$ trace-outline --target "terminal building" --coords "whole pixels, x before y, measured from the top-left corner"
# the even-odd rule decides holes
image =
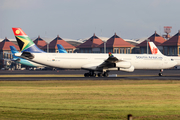
[[[4,40],[0,42],[0,68],[9,68],[11,65],[12,61],[11,60],[13,57],[11,53],[10,46],[14,46],[18,51],[19,49],[19,47],[8,39],[6,37]]]
[[[77,51],[80,53],[100,53],[101,52],[99,46],[100,45],[104,42],[94,34],[93,36],[83,43],[76,47],[76,48],[80,49]]]
[[[160,45],[166,41],[163,37],[156,33],[156,30],[155,33],[152,35],[146,40],[145,40],[136,46],[139,46],[140,48],[140,53],[142,54],[146,54],[148,50],[148,53],[151,53],[149,46],[147,49],[147,43],[148,41],[153,42],[154,42],[154,43],[163,54],[163,47]]]
[[[132,50],[133,47],[135,47],[131,44],[127,42],[121,38],[115,33],[115,34],[104,43],[103,42],[100,46],[99,44],[100,52],[102,53],[107,52],[105,53],[111,52],[111,53],[126,54],[130,54]]]
[[[48,44],[47,44],[41,48],[43,50],[47,52],[55,53],[59,53],[58,52],[57,44],[61,44],[68,53],[73,53],[73,52],[75,49],[75,47],[67,42],[61,38],[60,39],[59,34],[57,37]]]
[[[180,31],[178,31],[178,33],[173,36],[163,43],[161,45],[163,48],[163,52],[165,55],[172,56],[180,56]]]
[[[83,53],[107,53],[109,52],[119,54],[133,54],[135,53],[146,54],[148,50],[149,55],[151,52],[149,48],[149,46],[147,50],[147,41],[150,41],[155,43],[155,44],[163,54],[171,56],[180,56],[180,31],[178,31],[178,33],[171,37],[169,35],[171,27],[168,27],[168,32],[166,26],[165,33],[168,33],[168,35],[162,35],[166,37],[163,37],[155,32],[155,33],[148,38],[145,38],[137,42],[137,40],[125,40],[120,37],[115,33],[112,37],[108,38],[101,38],[101,39],[94,34],[93,35],[93,36],[88,39],[81,41],[78,40],[70,41],[63,40],[59,35],[54,39],[49,42],[47,42],[39,36],[34,41],[35,44],[41,49],[46,52],[57,53],[58,51],[57,44],[61,44],[65,49],[68,53],[76,53],[74,52]],[[6,38],[0,42],[0,69],[8,67],[14,62],[10,62],[12,58],[12,56],[9,45],[10,46],[14,46],[18,51],[20,49],[19,48],[16,41],[11,41]],[[21,65],[16,64],[19,66]]]

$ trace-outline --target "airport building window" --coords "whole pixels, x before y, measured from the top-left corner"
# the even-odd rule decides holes
[[[90,47],[89,49],[89,53],[92,53],[92,49]]]
[[[0,59],[4,58],[3,57],[3,52],[1,52],[0,55]]]
[[[120,54],[124,54],[124,48],[120,48]]]
[[[68,49],[67,51],[68,53],[72,53],[72,49]]]
[[[165,46],[164,49],[164,54],[166,55],[177,55],[177,47],[175,46],[171,46],[166,48]],[[167,54],[166,53],[166,51],[168,51]]]
[[[168,47],[164,47],[164,55],[168,55]]]
[[[104,48],[100,48],[101,53],[104,53]]]
[[[114,53],[119,53],[119,48],[114,48]]]
[[[177,55],[177,47],[175,45],[174,50],[174,55]]]
[[[126,48],[126,54],[130,54],[130,48]]]
[[[87,49],[84,49],[84,53],[87,53]]]
[[[172,55],[172,47],[169,47],[169,51],[168,55]]]
[[[80,53],[83,53],[83,49],[80,49]]]
[[[142,54],[146,54],[147,52],[147,47],[140,47],[141,53]]]
[[[113,48],[108,48],[107,50],[106,48],[106,53],[110,52],[113,53]]]

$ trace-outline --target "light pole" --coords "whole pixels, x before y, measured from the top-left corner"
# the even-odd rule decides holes
[[[148,43],[150,40],[149,39],[145,40],[147,41],[147,54],[149,54],[149,50],[148,52],[149,48]]]
[[[47,41],[47,53],[49,53],[49,43]]]
[[[104,39],[104,53],[106,53],[106,41]]]

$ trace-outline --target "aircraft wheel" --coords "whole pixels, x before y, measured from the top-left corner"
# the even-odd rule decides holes
[[[98,73],[98,77],[102,77],[102,73]]]
[[[159,73],[159,76],[162,76],[162,73]]]
[[[84,76],[85,77],[89,77],[89,73],[85,73]]]
[[[93,77],[96,77],[96,73],[95,74],[94,72]]]
[[[103,76],[106,77],[108,77],[108,73],[106,72],[104,72]]]

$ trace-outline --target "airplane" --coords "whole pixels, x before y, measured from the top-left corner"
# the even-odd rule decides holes
[[[17,49],[13,46],[10,46],[11,51],[13,55],[13,57],[12,61],[14,61],[27,66],[34,67],[44,67],[44,65],[38,64],[34,62],[29,61],[25,59],[18,57],[13,54],[18,53],[19,53]],[[67,53],[67,52],[62,45],[58,44],[57,45],[59,53]]]
[[[67,53],[67,52],[61,44],[57,44],[58,49],[59,53]]]
[[[176,61],[163,55],[142,54],[116,54],[112,55],[111,53],[107,54],[83,53],[44,53],[46,52],[40,53],[36,46],[32,41],[24,32],[21,28],[12,28],[14,34],[19,46],[22,53],[17,53],[14,55],[34,62],[49,66],[58,68],[71,69],[83,69],[88,71],[90,72],[84,73],[85,78],[86,77],[95,77],[97,72],[98,73],[98,77],[108,77],[108,72],[111,70],[119,70],[128,72],[132,72],[136,69],[154,69],[159,70],[166,69],[174,67],[177,63]],[[31,50],[33,51],[28,51]]]
[[[148,43],[152,54],[155,55],[163,55],[159,50],[156,45],[152,42],[150,42]],[[180,64],[180,57],[176,56],[165,56],[167,57],[174,60],[175,62],[176,60],[178,67]]]
[[[34,67],[42,67],[45,65],[38,64],[34,62],[30,61],[27,60],[16,56],[13,54],[20,53],[18,50],[17,52],[17,50],[14,46],[10,46],[11,51],[13,55],[13,57],[12,61],[14,61],[27,66]]]

